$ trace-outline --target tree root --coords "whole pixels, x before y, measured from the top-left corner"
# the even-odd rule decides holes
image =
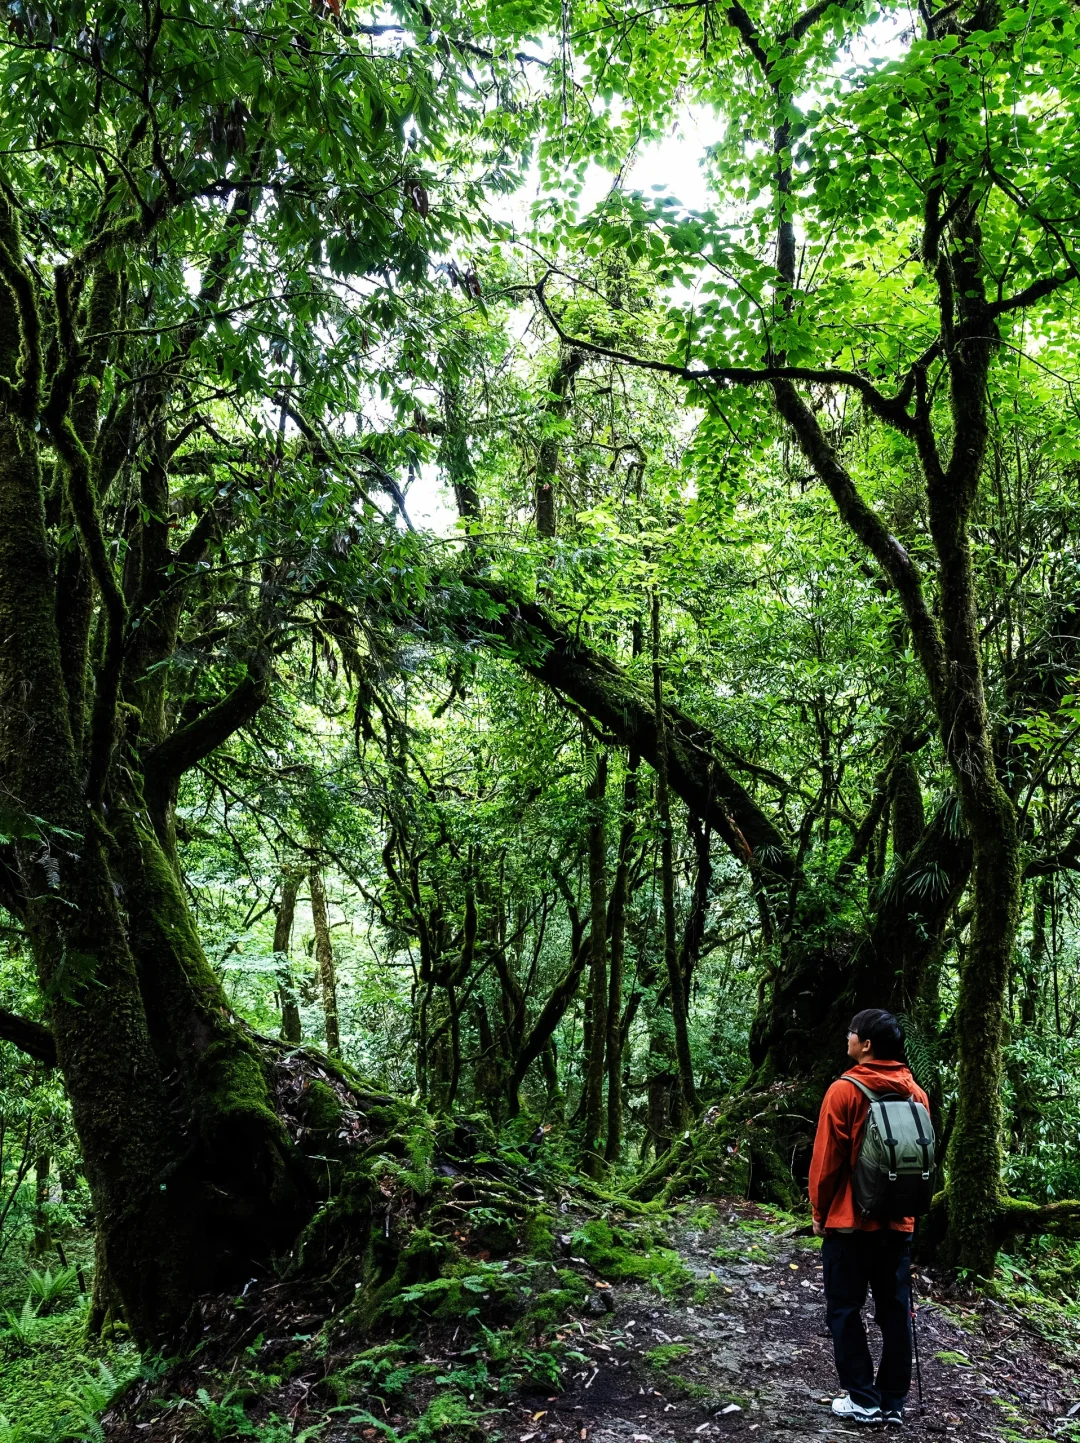
[[[664,1153],[632,1188],[629,1196],[638,1200],[654,1199],[664,1206],[680,1195],[708,1192],[742,1195],[790,1208],[799,1204],[803,1194],[802,1182],[793,1168],[793,1161],[809,1153],[814,1123],[803,1110],[800,1084],[775,1084],[763,1090],[738,1094],[719,1107],[708,1110],[695,1129],[683,1135]]]

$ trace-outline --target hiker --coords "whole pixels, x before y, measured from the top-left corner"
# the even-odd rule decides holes
[[[832,1413],[853,1423],[901,1425],[911,1380],[910,1251],[916,1213],[928,1208],[933,1184],[933,1140],[928,1101],[907,1067],[901,1029],[894,1015],[877,1008],[860,1011],[851,1021],[846,1050],[853,1066],[827,1090],[820,1113],[809,1178],[814,1234],[821,1237],[827,1323],[833,1339],[836,1367],[844,1394],[832,1402]],[[882,1355],[876,1378],[861,1313],[869,1288],[875,1303],[875,1319],[882,1332]],[[889,1093],[903,1101],[881,1102]]]

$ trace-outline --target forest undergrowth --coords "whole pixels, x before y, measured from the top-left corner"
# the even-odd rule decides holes
[[[140,1357],[119,1325],[88,1341],[88,1241],[75,1235],[59,1246],[69,1266],[5,1264],[0,1335],[1,1443],[229,1443],[235,1439],[337,1443],[686,1443],[695,1438],[840,1440],[827,1408],[835,1389],[818,1254],[805,1214],[730,1196],[684,1196],[645,1202],[595,1184],[575,1171],[557,1136],[522,1119],[496,1133],[482,1117],[434,1118],[418,1105],[365,1090],[354,1073],[311,1052],[279,1050],[277,1096],[294,1136],[331,1175],[327,1201],[275,1277],[255,1277],[238,1293],[204,1297],[174,1358]],[[1041,1240],[1021,1259],[1003,1254],[996,1284],[977,1295],[922,1268],[918,1276],[922,1398],[912,1395],[908,1429],[914,1436],[1080,1440],[1080,1245]]]

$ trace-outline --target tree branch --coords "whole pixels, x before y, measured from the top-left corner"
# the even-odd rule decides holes
[[[804,454],[833,498],[842,519],[874,557],[895,588],[903,606],[916,649],[936,700],[944,695],[947,679],[944,648],[939,629],[925,601],[920,572],[901,543],[889,532],[881,518],[865,501],[824,435],[816,417],[789,380],[772,384],[779,415],[790,425]]]
[[[28,1056],[50,1068],[57,1066],[56,1045],[51,1031],[44,1025],[0,1008],[0,1039],[9,1042]]]
[[[1066,844],[1055,852],[1047,856],[1029,861],[1023,869],[1022,876],[1025,879],[1054,874],[1065,870],[1080,870],[1080,829],[1078,829]]]
[[[856,391],[877,416],[905,435],[914,435],[915,422],[905,409],[905,398],[911,396],[907,381],[903,391],[896,397],[887,397],[864,375],[847,369],[782,366],[760,368],[721,366],[695,368],[638,356],[583,339],[567,332],[552,310],[543,291],[551,271],[533,288],[543,312],[560,340],[567,346],[641,369],[660,373],[697,383],[711,381],[743,385],[758,385],[785,380],[844,386]]]
[[[997,1230],[1003,1239],[1015,1233],[1034,1234],[1047,1234],[1069,1238],[1080,1238],[1080,1200],[1063,1200],[1043,1205],[1011,1198],[1003,1198],[1001,1209],[997,1219]]]
[[[258,652],[248,661],[248,674],[228,695],[189,724],[179,729],[150,750],[142,760],[148,784],[162,786],[172,782],[223,744],[230,736],[254,717],[269,697],[270,669],[265,654]]]
[[[522,600],[490,580],[470,577],[469,584],[485,602],[455,621],[456,630],[468,640],[479,634],[505,648],[528,672],[561,695],[567,696],[627,746],[655,767],[658,743],[652,702],[619,666],[571,635],[538,605]],[[665,708],[668,725],[668,762],[670,785],[697,817],[706,821],[741,863],[760,873],[766,885],[789,882],[794,865],[785,837],[719,759],[722,750],[709,731],[668,703]]]
[[[1013,296],[989,303],[986,309],[989,317],[993,318],[1028,306],[1060,289],[1070,282],[1077,279],[1077,272],[1073,270],[1063,275],[1044,277],[1028,286]]]

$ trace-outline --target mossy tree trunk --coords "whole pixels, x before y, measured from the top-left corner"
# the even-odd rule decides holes
[[[557,522],[556,488],[560,454],[559,428],[569,412],[574,378],[584,362],[584,355],[578,350],[563,350],[551,376],[548,398],[541,409],[541,418],[545,431],[539,445],[534,486],[535,498],[535,526],[537,537],[553,538],[556,534]]]
[[[679,1087],[673,1102],[670,1121],[673,1131],[679,1130],[699,1111],[689,1041],[687,1000],[676,941],[674,847],[668,781],[667,731],[664,709],[660,646],[659,595],[654,589],[651,600],[653,683],[657,733],[656,802],[660,828],[663,942]]]
[[[261,1062],[237,1025],[199,945],[169,852],[173,782],[254,713],[266,686],[249,689],[247,709],[213,708],[171,734],[159,734],[155,697],[147,695],[148,735],[140,737],[141,713],[122,699],[136,695],[149,666],[161,671],[169,656],[141,654],[133,671],[141,580],[125,592],[104,536],[98,498],[126,451],[118,441],[134,424],[122,406],[101,426],[97,411],[101,368],[113,335],[118,288],[107,274],[125,261],[101,240],[56,272],[51,290],[27,261],[7,198],[0,198],[0,683],[0,776],[18,840],[5,848],[5,903],[26,927],[94,1202],[103,1270],[139,1343],[159,1344],[177,1333],[199,1293],[246,1277],[295,1235],[312,1202],[274,1108]],[[74,532],[54,558],[45,513],[41,451],[48,446]],[[147,567],[176,565],[174,556],[156,553],[142,529],[165,523],[136,511],[131,542]],[[148,760],[165,748],[157,817],[141,792]],[[45,403],[42,338],[46,324],[56,339],[56,364]],[[82,276],[89,279],[88,306],[76,315],[71,292]],[[97,644],[89,646],[88,594],[96,598]],[[112,234],[112,192],[105,197],[100,234]],[[245,203],[239,185],[232,213],[242,231]],[[181,337],[176,364],[195,338]]]
[[[1032,903],[1032,929],[1027,961],[1022,980],[1020,1015],[1022,1023],[1029,1027],[1035,1026],[1039,1018],[1041,995],[1047,952],[1047,918],[1052,885],[1051,877],[1041,876],[1034,881]]]
[[[792,379],[778,377],[771,382],[775,404],[849,529],[878,562],[904,609],[916,653],[926,680],[972,850],[973,917],[970,942],[961,968],[957,1007],[958,1100],[949,1154],[949,1254],[955,1264],[983,1276],[992,1271],[999,1239],[1002,1146],[1001,1129],[1002,1037],[1010,961],[1019,916],[1020,860],[1014,807],[998,778],[988,725],[969,526],[987,448],[989,429],[987,382],[999,335],[993,306],[988,302],[982,265],[977,202],[964,192],[950,203],[938,184],[927,187],[922,238],[924,267],[936,288],[944,373],[951,408],[947,456],[938,441],[926,363],[915,365],[905,402],[891,401],[871,387],[864,397],[880,418],[910,439],[918,455],[938,573],[939,600],[936,614],[926,600],[923,573],[863,497]],[[789,307],[796,283],[790,121],[785,117],[776,126],[777,296],[781,313]],[[787,100],[785,71],[758,46],[755,57],[779,99]],[[950,141],[942,136],[937,166],[949,159]],[[741,32],[752,55],[756,46]]]
[[[49,1251],[52,1245],[51,1232],[48,1221],[47,1206],[49,1199],[49,1183],[51,1164],[51,1158],[47,1152],[43,1152],[35,1158],[34,1169],[35,1178],[32,1251],[35,1257],[41,1258]]]
[[[330,1056],[339,1057],[341,1050],[337,990],[336,970],[331,938],[325,888],[319,864],[312,864],[308,874],[312,915],[315,938],[315,951],[318,968],[324,1017],[326,1048]]]

